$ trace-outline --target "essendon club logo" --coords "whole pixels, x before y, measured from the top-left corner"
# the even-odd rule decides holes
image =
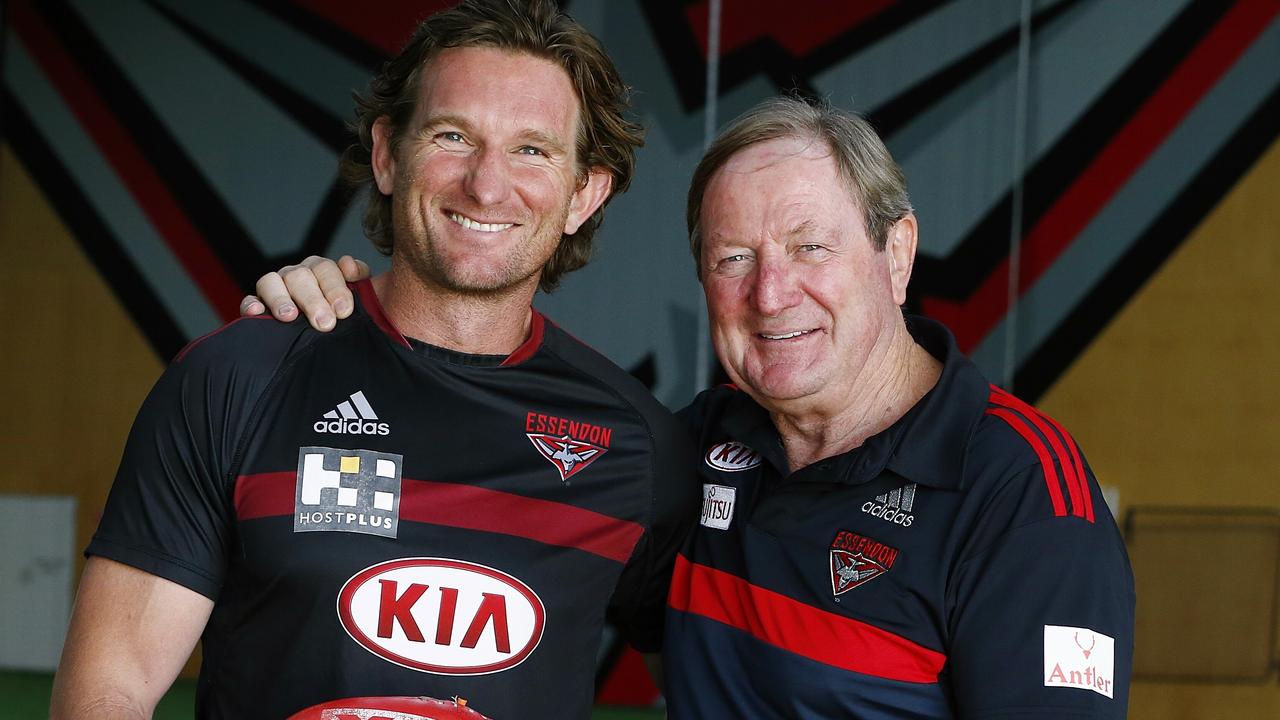
[[[833,595],[838,596],[870,581],[887,572],[893,566],[900,551],[871,538],[849,531],[839,530],[831,543],[830,555],[831,576]]]
[[[531,412],[526,415],[526,435],[537,451],[556,468],[564,482],[583,470],[606,453],[611,443],[613,429],[598,425],[545,414]]]

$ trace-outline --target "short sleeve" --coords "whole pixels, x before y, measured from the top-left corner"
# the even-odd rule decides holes
[[[195,343],[181,353],[158,380],[136,416],[98,528],[85,554],[106,557],[167,579],[214,599],[220,590],[233,534],[233,459],[254,408],[277,362],[271,356],[261,369],[263,343],[251,354],[238,351],[268,327],[244,318],[223,328],[228,331]],[[261,327],[250,329],[234,327],[239,324]]]
[[[950,644],[946,671],[952,687],[959,718],[1122,718],[1126,716],[1133,642],[1135,600],[1132,574],[1123,542],[1087,465],[1087,480],[1092,489],[1094,518],[1040,514],[1032,519],[1018,516],[1018,492],[1010,491],[986,509],[989,518],[1010,517],[1008,528],[984,548],[977,548],[957,565],[948,594]],[[1021,471],[1004,486],[1011,488],[1043,488],[1044,481],[1038,464]]]

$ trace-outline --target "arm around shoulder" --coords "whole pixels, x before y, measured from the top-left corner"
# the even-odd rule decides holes
[[[49,716],[55,720],[133,718],[148,718],[187,660],[208,620],[214,602],[195,591],[130,566],[100,557],[89,557],[83,573],[53,689]]]

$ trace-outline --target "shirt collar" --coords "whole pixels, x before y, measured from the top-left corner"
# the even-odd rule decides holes
[[[924,317],[906,316],[907,326],[916,342],[944,364],[937,384],[901,418],[887,429],[869,438],[859,448],[818,462],[792,474],[788,481],[860,484],[874,479],[887,469],[911,481],[938,488],[955,488],[960,486],[968,441],[985,408],[989,390],[987,382],[975,365],[959,351],[953,336],[945,326]],[[735,393],[725,417],[724,427],[730,435],[756,450],[782,474],[786,474],[787,463],[781,440],[766,410],[757,404],[745,393]]]
[[[951,332],[940,323],[920,316],[908,316],[907,324],[915,340],[943,364],[942,372],[936,385],[909,412],[882,435],[897,430],[902,435],[886,462],[886,468],[910,480],[933,487],[958,488],[964,475],[963,468],[971,435],[983,416],[990,390],[988,382],[975,365],[959,349]]]

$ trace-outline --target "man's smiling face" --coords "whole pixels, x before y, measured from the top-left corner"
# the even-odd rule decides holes
[[[905,280],[898,280],[891,252],[876,251],[867,235],[862,210],[857,206],[825,143],[795,138],[783,138],[752,145],[732,156],[712,177],[704,196],[700,225],[703,239],[701,265],[713,340],[718,357],[733,381],[770,410],[843,408],[878,343],[901,319],[899,307],[905,296]]]
[[[423,281],[451,291],[482,294],[536,286],[542,268],[566,233],[573,234],[598,206],[594,193],[581,183],[575,150],[579,118],[578,100],[567,74],[552,62],[531,55],[484,47],[444,49],[423,69],[415,113],[394,151],[390,146],[390,127],[384,118],[374,127],[374,169],[379,191],[392,195],[396,257],[405,261]],[[590,183],[605,183],[607,196],[608,175],[591,174]]]

